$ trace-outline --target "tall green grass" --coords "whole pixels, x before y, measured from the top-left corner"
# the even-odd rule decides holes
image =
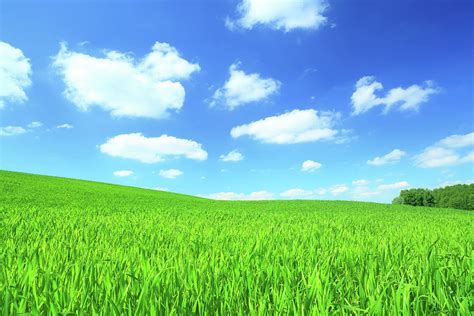
[[[113,315],[176,314],[240,315],[255,314],[297,314],[301,315],[334,314],[408,315],[413,314],[454,314],[467,315],[474,312],[474,213],[466,211],[339,201],[295,201],[221,202],[156,191],[91,182],[0,171],[0,309],[3,315],[22,313],[43,314]]]

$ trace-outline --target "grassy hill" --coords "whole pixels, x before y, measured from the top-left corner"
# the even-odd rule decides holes
[[[474,213],[468,211],[340,201],[215,201],[178,194],[78,180],[0,171],[0,311],[5,315],[28,312],[35,314],[183,314],[326,314],[331,313],[410,314],[468,314],[473,311],[474,285]]]

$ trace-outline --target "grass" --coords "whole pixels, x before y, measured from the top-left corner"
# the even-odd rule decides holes
[[[0,171],[0,309],[3,315],[22,313],[43,314],[111,315],[176,314],[239,315],[256,314],[371,314],[375,315],[444,314],[467,315],[474,312],[474,213],[468,211],[340,201],[214,201],[177,194],[84,181]]]

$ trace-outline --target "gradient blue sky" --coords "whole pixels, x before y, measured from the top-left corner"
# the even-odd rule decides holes
[[[94,180],[220,198],[293,198],[348,199],[388,202],[404,187],[436,187],[459,182],[472,182],[474,178],[473,47],[474,4],[469,0],[441,1],[335,1],[303,0],[289,1],[253,0],[197,1],[0,1],[0,89],[0,169]],[[175,96],[181,89],[165,90],[177,111],[169,108],[157,89],[141,87],[141,79],[155,83],[167,82],[184,87],[184,102]],[[158,45],[180,61],[180,65],[157,59],[147,71],[140,62],[150,54],[156,42],[170,45]],[[133,139],[124,144],[115,136],[141,132],[143,143],[137,144]],[[223,161],[222,156],[234,150],[241,154],[240,161]],[[242,134],[230,132],[235,127],[269,118],[277,118],[241,128]],[[168,143],[152,143],[163,134],[175,137]],[[115,176],[115,171],[133,171],[129,176]],[[154,161],[144,161],[143,152],[154,155]],[[78,78],[87,78],[99,84],[87,85]],[[158,75],[152,72],[159,68],[172,73]],[[114,114],[111,108],[120,112],[125,105],[128,114]],[[103,146],[115,138],[117,142],[107,148]],[[71,128],[56,128],[67,123]]]

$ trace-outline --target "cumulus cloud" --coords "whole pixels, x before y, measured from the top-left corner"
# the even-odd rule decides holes
[[[452,135],[445,138],[440,141],[438,145],[449,148],[461,148],[470,146],[474,146],[474,132],[463,135]]]
[[[316,192],[312,190],[307,190],[299,188],[294,188],[280,193],[280,196],[284,198],[294,199],[298,199],[311,198],[316,194]]]
[[[56,128],[61,129],[71,129],[74,127],[71,125],[66,123],[64,124],[63,124],[56,126]]]
[[[184,174],[181,170],[175,169],[168,169],[166,170],[160,170],[159,173],[160,176],[169,179],[173,179]]]
[[[366,186],[356,186],[352,191],[352,197],[357,200],[364,199],[366,199],[372,196],[376,196],[381,194],[381,191],[374,190]]]
[[[277,92],[281,86],[280,82],[271,78],[263,78],[257,73],[252,73],[248,74],[241,70],[239,70],[239,64],[232,64],[229,70],[230,76],[224,86],[216,90],[212,98],[211,106],[221,104],[228,109],[232,110],[240,106],[247,104],[265,100],[266,99]]]
[[[355,86],[356,89],[352,95],[351,99],[353,110],[352,115],[358,115],[364,113],[376,106],[384,106],[384,113],[387,113],[392,107],[397,106],[400,111],[414,110],[418,110],[420,105],[428,101],[430,96],[439,92],[439,88],[431,81],[427,81],[422,85],[412,85],[407,88],[398,87],[390,90],[388,92],[383,98],[376,95],[376,92],[383,89],[383,85],[372,76],[365,76],[358,80]]]
[[[352,181],[352,184],[356,186],[362,186],[367,185],[371,182],[369,180],[361,179],[357,180]]]
[[[134,172],[129,170],[117,170],[119,171],[114,171],[113,174],[114,176],[121,177],[126,177],[130,176],[134,174]]]
[[[243,154],[241,153],[237,150],[232,150],[232,151],[224,155],[222,155],[220,156],[220,160],[226,162],[237,162],[243,160],[244,158]]]
[[[306,190],[308,189],[294,188],[290,189],[286,191],[280,193],[280,196],[287,199],[317,199],[322,197],[329,193],[334,196],[342,194],[348,191],[350,189],[346,185],[342,184],[337,184],[339,185],[334,185],[327,188],[321,188]]]
[[[43,125],[43,123],[38,121],[36,121],[29,123],[27,126],[27,127],[32,129],[42,127]]]
[[[279,194],[282,198],[289,199],[320,199],[324,197],[328,198],[327,194],[333,195],[331,198],[341,195],[347,196],[352,196],[353,199],[362,200],[375,196],[379,196],[385,194],[391,194],[393,191],[408,187],[410,183],[403,181],[386,184],[381,184],[375,187],[369,187],[368,185],[370,182],[366,180],[357,180],[353,182],[355,186],[351,189],[344,184],[340,184],[334,185],[324,188],[310,189],[310,190],[299,188],[292,188]]]
[[[307,160],[302,163],[301,171],[306,172],[312,172],[320,168],[322,165],[321,163],[311,160]]]
[[[295,188],[290,189],[279,194],[282,198],[289,199],[317,199],[322,197],[326,195],[330,190],[335,188],[335,186],[328,188],[320,188],[308,190],[307,189]]]
[[[244,0],[238,5],[237,10],[240,17],[236,20],[227,17],[226,26],[231,30],[239,28],[247,29],[251,29],[255,26],[262,25],[278,30],[290,31],[294,29],[317,29],[326,23],[328,19],[323,15],[328,7],[327,1],[322,0]]]
[[[20,126],[7,126],[5,127],[0,127],[0,136],[11,136],[23,134],[27,132],[28,131],[24,128]]]
[[[340,114],[329,112],[319,112],[313,109],[303,110],[296,110],[275,116],[267,117],[267,118],[232,128],[231,133],[231,137],[236,138],[247,135],[256,140],[264,143],[283,144],[287,144],[309,142],[324,140],[335,140],[339,132],[334,127],[340,118]]]
[[[160,81],[188,79],[191,75],[191,74],[200,70],[199,64],[194,64],[189,62],[181,57],[177,49],[167,43],[156,42],[152,48],[152,52],[145,56],[145,57],[138,66],[140,70],[147,73],[155,79]]]
[[[347,192],[350,189],[345,185],[333,185],[329,190],[330,193],[334,196],[336,196],[343,193]]]
[[[459,154],[452,149],[448,149],[441,147],[437,147],[433,146],[427,148],[420,154],[415,157],[416,164],[420,167],[425,168],[429,168],[446,166],[453,165],[459,162],[460,158]]]
[[[318,195],[322,195],[321,196],[326,194],[329,191],[325,188],[319,188],[313,191]]]
[[[367,164],[377,166],[386,165],[386,164],[398,162],[402,157],[406,155],[406,153],[405,152],[398,149],[394,149],[394,150],[387,154],[383,156],[379,157],[375,157],[374,159],[370,160],[367,161]]]
[[[393,190],[404,188],[409,186],[409,183],[406,181],[402,181],[398,182],[389,184],[382,184],[378,186],[377,185],[377,189],[380,191]]]
[[[18,126],[10,126],[0,127],[0,136],[12,136],[24,134],[29,132],[33,132],[34,130],[39,128],[44,125],[42,123],[38,121],[34,121],[26,125],[26,127]]]
[[[24,89],[28,88],[31,84],[31,65],[28,58],[26,58],[21,50],[12,46],[5,42],[0,41],[0,109],[5,107],[6,103],[20,103],[24,102],[28,99]]]
[[[199,160],[203,160],[207,159],[207,152],[202,149],[202,145],[194,141],[186,139],[182,139],[166,135],[162,135],[158,137],[147,137],[139,133],[132,133],[118,135],[108,139],[106,143],[100,145],[100,151],[111,156],[136,160],[145,163],[156,163],[165,160],[166,158],[183,156],[189,159]]]
[[[451,135],[426,148],[419,154],[415,158],[415,165],[424,168],[429,168],[442,167],[474,162],[474,151],[471,150],[474,145],[474,132],[463,135]],[[463,152],[463,148],[471,148],[470,152]]]
[[[204,197],[216,200],[269,200],[274,198],[274,197],[273,193],[263,190],[264,191],[260,191],[252,192],[249,194],[230,192],[220,192],[207,195],[204,196]]]
[[[465,163],[474,162],[474,151],[469,152],[466,156],[461,157],[460,161],[461,163]]]
[[[365,185],[360,186],[356,186],[352,191],[352,197],[357,200],[365,200],[371,197],[379,196],[383,195],[384,196],[388,196],[386,194],[393,195],[394,191],[409,187],[409,183],[406,181],[402,181],[393,183],[385,184],[381,184],[373,188],[369,187]]]
[[[81,53],[68,50],[66,44],[62,44],[59,52],[54,58],[54,65],[59,71],[66,86],[64,96],[81,110],[87,110],[93,106],[97,106],[117,117],[135,117],[162,118],[168,116],[170,111],[177,111],[184,105],[185,91],[179,80],[188,79],[192,73],[200,70],[199,65],[191,63],[182,58],[175,48],[166,43],[155,42],[151,52],[139,60],[135,60],[133,56],[115,51],[107,51],[103,57],[96,57]]]

